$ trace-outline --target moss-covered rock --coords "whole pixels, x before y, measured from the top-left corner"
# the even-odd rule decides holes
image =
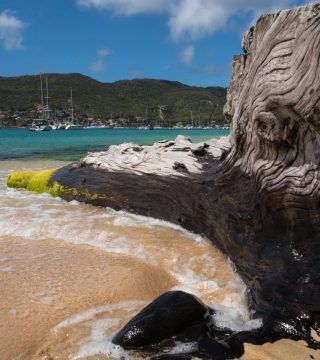
[[[35,192],[40,193],[48,193],[54,197],[60,196],[65,199],[71,200],[72,199],[77,199],[82,201],[91,200],[95,200],[99,198],[99,195],[95,193],[91,193],[86,189],[79,189],[72,187],[67,187],[61,184],[57,181],[52,181],[52,177],[60,168],[56,168],[54,169],[43,170],[37,171],[20,171],[14,172],[8,176],[7,181],[7,186],[11,188],[20,189],[24,189]]]
[[[49,181],[52,176],[58,169],[52,169],[37,171],[18,171],[13,173],[8,176],[7,182],[7,186],[13,188],[20,189],[24,189],[35,192],[39,193],[43,193],[45,192],[49,193],[53,196],[57,196],[60,188],[58,183],[49,186]]]

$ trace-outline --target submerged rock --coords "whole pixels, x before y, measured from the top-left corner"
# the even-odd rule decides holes
[[[171,291],[161,295],[139,313],[124,326],[113,338],[113,343],[121,346],[125,348],[138,348],[158,343],[173,337],[193,326],[206,323],[205,315],[208,310],[207,306],[194,296],[182,291]]]

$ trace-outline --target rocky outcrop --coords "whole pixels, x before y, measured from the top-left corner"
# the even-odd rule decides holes
[[[192,295],[181,291],[171,291],[161,295],[150,304],[142,310],[123,327],[114,337],[112,341],[114,344],[119,345],[126,349],[142,350],[142,357],[150,357],[152,354],[160,352],[160,355],[153,355],[151,359],[191,359],[195,357],[203,359],[215,359],[219,360],[237,358],[243,354],[244,350],[243,342],[248,341],[258,344],[266,341],[266,337],[260,332],[256,332],[252,331],[248,332],[234,333],[227,329],[221,329],[217,324],[214,317],[216,313],[214,309],[210,308],[204,304],[199,299]],[[174,344],[178,344],[183,343],[188,344],[188,352],[180,353],[170,350]],[[161,354],[165,348],[165,354]]]
[[[234,57],[232,79],[229,87],[225,115],[232,125],[229,148],[226,140],[215,141],[194,145],[184,138],[179,138],[174,142],[162,142],[148,148],[129,144],[113,147],[106,153],[90,154],[78,164],[57,171],[49,181],[79,190],[76,195],[65,192],[62,196],[67,199],[75,198],[97,205],[109,206],[163,219],[179,224],[192,231],[204,234],[232,260],[249,289],[250,306],[264,321],[263,334],[307,339],[311,346],[310,326],[318,328],[320,309],[320,214],[320,184],[319,180],[320,140],[320,4],[311,4],[303,7],[264,16],[246,34],[243,41],[244,54]],[[86,190],[91,197],[81,196]]]

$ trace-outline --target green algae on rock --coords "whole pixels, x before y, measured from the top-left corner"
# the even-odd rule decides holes
[[[45,193],[45,192],[49,193],[53,196],[58,196],[60,188],[59,184],[57,183],[49,185],[49,181],[52,175],[59,169],[55,168],[53,169],[44,170],[38,171],[18,171],[13,173],[8,176],[7,182],[7,186],[11,188],[20,189],[24,189],[35,192],[40,193]]]
[[[40,193],[47,193],[54,197],[60,197],[68,199],[68,198],[72,197],[72,199],[77,198],[83,201],[95,200],[99,198],[99,195],[95,193],[91,193],[86,189],[77,189],[73,187],[67,187],[62,185],[57,181],[52,181],[52,178],[59,168],[52,169],[43,170],[35,171],[20,171],[14,172],[8,176],[7,182],[7,186],[11,188],[20,189],[24,189],[35,192]]]

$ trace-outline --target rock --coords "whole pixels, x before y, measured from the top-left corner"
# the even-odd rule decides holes
[[[153,356],[149,359],[152,360],[191,360],[196,358],[191,354],[165,354],[163,355],[159,355]]]
[[[139,313],[122,328],[113,338],[113,343],[121,346],[125,348],[137,348],[158,343],[164,340],[170,339],[189,328],[199,324],[205,324],[204,316],[208,309],[202,302],[193,295],[180,291],[172,291],[161,295]]]
[[[241,332],[237,333],[227,336],[223,339],[219,340],[208,336],[203,336],[199,339],[198,346],[198,350],[197,355],[202,359],[212,359],[216,360],[235,359],[240,359],[244,353],[244,343],[250,343],[260,345],[266,342],[273,342],[279,338],[270,338],[266,337],[263,333],[255,331],[248,331],[246,332]]]
[[[232,358],[227,356],[231,354],[231,350],[229,347],[226,343],[221,343],[207,336],[203,336],[200,340],[199,338],[199,345],[198,343],[199,348],[198,352],[201,357],[201,358],[219,360],[223,360],[227,358]]]
[[[316,331],[320,341],[320,312],[316,312],[311,315],[311,324],[312,328]]]

